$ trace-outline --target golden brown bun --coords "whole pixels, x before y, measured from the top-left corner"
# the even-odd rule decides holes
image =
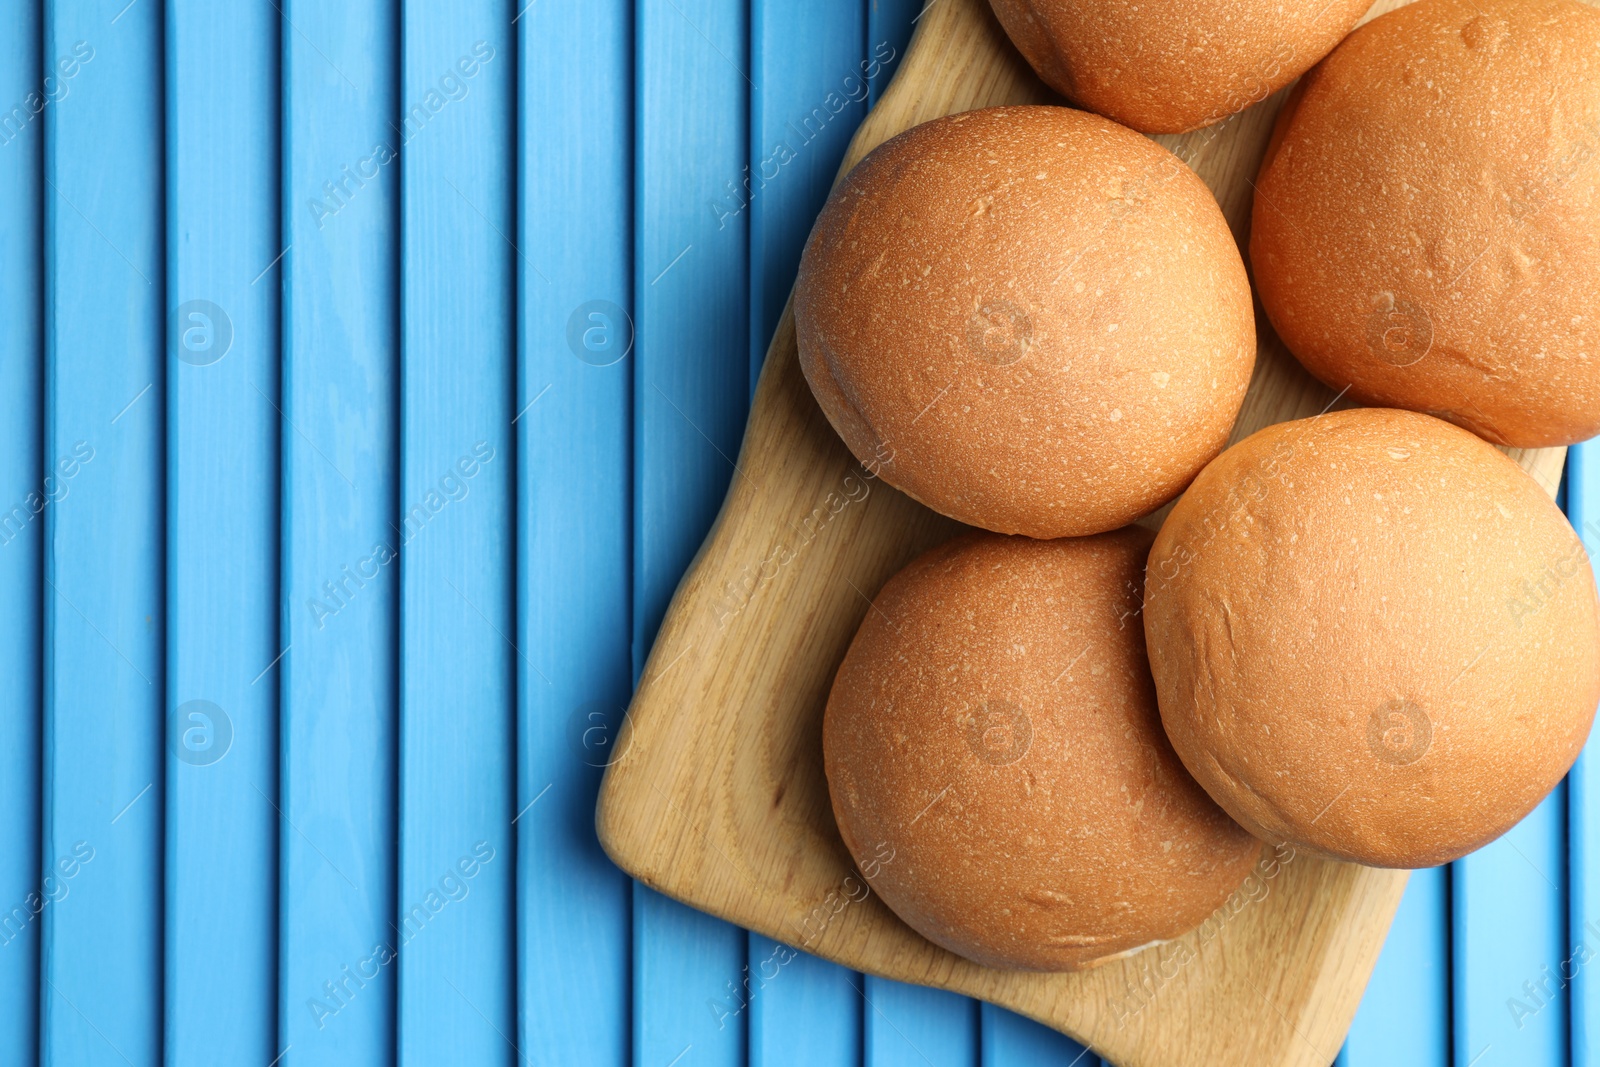
[[[1365,403],[1429,411],[1502,444],[1527,447],[1573,443],[1600,431],[1600,11],[1572,0],[1422,0],[1363,25],[1300,82],[1258,179],[1250,251],[1262,304],[1286,345],[1315,376]]]
[[[936,510],[974,526],[1046,538],[1113,530],[1163,505],[1223,448],[1248,384],[1256,353],[1252,302],[1239,251],[1208,188],[1167,150],[1096,115],[1042,105],[973,111],[920,125],[880,145],[837,186],[816,223],[802,259],[794,302],[801,366],[823,410],[853,453],[898,488]]]
[[[1311,67],[1339,42],[1371,5],[1370,0],[1084,0],[991,0],[992,6],[1014,44],[1044,81],[1073,101],[1135,129],[1153,133],[1177,133],[1212,124],[1263,99]]]
[[[1210,801],[1179,763],[1161,730],[1138,615],[1149,532],[1136,528],[1090,538],[1043,542],[974,532],[920,556],[887,583],[868,613],[837,675],[825,714],[824,754],[833,807],[845,844],[886,904],[919,933],[945,948],[988,966],[1041,970],[1077,969],[1192,929],[1223,902],[1248,874],[1261,847]]]
[[[1595,585],[1584,548],[1560,512],[1530,476],[1482,439],[1430,416],[1388,409],[1356,409],[1268,427],[1231,448],[1201,474],[1170,514],[1150,554],[1145,623],[1165,730],[1188,769],[1232,816],[1264,839],[1374,866],[1423,868],[1453,860],[1501,835],[1535,807],[1571,766],[1588,734],[1600,692],[1600,638]]]

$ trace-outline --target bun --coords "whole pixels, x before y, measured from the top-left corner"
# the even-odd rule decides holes
[[[1262,304],[1285,344],[1316,377],[1364,403],[1428,411],[1503,445],[1529,447],[1569,444],[1600,433],[1600,70],[1600,11],[1572,0],[1420,0],[1362,26],[1304,79],[1283,113],[1257,185],[1250,250]]]
[[[889,581],[873,603],[840,668],[824,714],[824,758],[833,807],[845,844],[886,904],[920,934],[948,949],[987,966],[1041,970],[1074,970],[1181,934],[1197,925],[1241,884],[1262,848],[1211,802],[1181,766],[1161,731],[1137,613],[1149,532],[1133,528],[1095,537],[1051,542],[971,533],[922,555]]]
[[[1064,108],[1035,106],[972,111],[917,126],[879,146],[837,186],[816,223],[802,258],[794,303],[800,363],[820,406],[853,453],[891,484],[937,511],[974,526],[1043,538],[1096,533],[1121,527],[1172,499],[1225,444],[1248,384],[1256,353],[1252,300],[1241,258],[1217,204],[1204,184],[1170,152],[1109,120]]]
[[[1333,48],[1371,5],[1371,0],[1147,0],[1134,4],[1121,0],[991,0],[995,13],[1017,48],[1046,83],[1078,104],[1145,133],[1179,133],[1215,123],[1262,100],[1307,70]]]
[[[1233,818],[1263,839],[1370,866],[1411,868],[1443,864],[1496,839],[1534,808],[1566,773],[1585,742],[1600,694],[1600,636],[1594,580],[1583,545],[1545,492],[1516,464],[1474,435],[1426,415],[1386,409],[1356,409],[1268,427],[1229,449],[1202,473],[1168,517],[1150,554],[1145,622],[1163,724],[1184,765]]]

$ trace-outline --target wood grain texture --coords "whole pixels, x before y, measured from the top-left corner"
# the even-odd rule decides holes
[[[510,299],[514,285],[512,115],[516,56],[509,0],[404,0],[401,7],[400,236],[400,514],[398,528],[400,585],[397,917],[392,937],[399,953],[396,1057],[399,1067],[455,1062],[507,1064],[515,1051],[506,1041],[515,1028],[514,887],[515,748],[506,741],[514,736],[515,678],[513,579],[514,435],[512,398],[514,321]]]
[[[274,804],[279,822],[279,1067],[388,1067],[395,1062],[397,728],[398,526],[398,289],[400,169],[395,158],[399,109],[396,5],[371,0],[335,7],[296,0],[277,0],[281,7],[283,257],[260,282],[282,284],[281,568],[280,789]]]
[[[168,6],[166,68],[167,283],[168,287],[166,580],[168,595],[164,957],[163,1058],[168,1067],[271,1061],[276,1056],[278,815],[264,798],[278,796],[279,678],[265,669],[279,655],[280,452],[280,288],[256,277],[281,253],[278,55],[281,17],[266,0],[220,6],[203,0],[175,0]]]
[[[33,491],[52,499],[33,520],[43,525],[43,824],[38,893],[59,898],[41,909],[40,1060],[50,1065],[115,1063],[151,1067],[162,1062],[165,619],[165,273],[161,6],[140,4],[111,25],[120,5],[113,0],[45,4],[42,65],[74,54],[84,57],[67,99],[43,109],[27,133],[44,138],[45,439]]]
[[[632,306],[632,3],[622,0],[582,5],[534,4],[516,20],[516,51],[501,58],[518,64],[517,336],[516,575],[518,673],[517,914],[517,1047],[531,1064],[591,1063],[611,1067],[629,1064],[631,880],[607,861],[589,829],[602,771],[633,685],[630,632],[632,362],[621,357],[632,331],[606,311]],[[600,327],[581,348],[587,360],[568,346],[567,329],[575,314],[581,325]],[[581,507],[574,505],[574,486],[582,486]]]
[[[978,996],[1067,1032],[1124,1067],[1214,1064],[1327,1064],[1337,1052],[1405,885],[1406,875],[1293,855],[1267,861],[1230,906],[1178,943],[1077,975],[1020,974],[985,969],[930,945],[902,924],[874,895],[852,902],[859,880],[833,826],[820,755],[820,720],[833,673],[875,590],[907,560],[960,528],[875,480],[855,462],[827,424],[799,372],[791,315],[785,312],[766,363],[732,487],[716,526],[678,590],[641,677],[596,814],[601,841],[614,859],[650,887],[823,957],[877,975]],[[921,20],[909,56],[850,147],[846,169],[882,140],[916,123],[973,107],[1052,100],[1012,50],[980,0],[936,0]],[[1272,98],[1223,123],[1188,135],[1159,138],[1208,181],[1241,243],[1246,235],[1253,178],[1280,98]],[[1317,414],[1339,400],[1289,357],[1262,318],[1260,358],[1234,439],[1274,422]],[[1554,492],[1564,451],[1512,453]]]

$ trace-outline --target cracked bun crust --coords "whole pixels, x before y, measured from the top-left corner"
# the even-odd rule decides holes
[[[1410,868],[1440,865],[1489,843],[1531,811],[1568,771],[1587,737],[1600,693],[1600,635],[1594,579],[1582,543],[1543,489],[1504,454],[1468,432],[1426,415],[1389,409],[1356,409],[1268,427],[1229,449],[1199,476],[1163,525],[1150,555],[1144,620],[1163,723],[1182,762],[1224,809],[1263,839],[1370,866]]]
[[[1140,131],[1175,134],[1215,123],[1267,97],[1312,66],[1339,42],[1371,5],[1370,0],[1144,0],[991,0],[993,9],[1018,50],[1047,84],[1078,104]]]
[[[988,967],[1053,971],[1079,969],[1182,934],[1202,922],[1243,882],[1262,846],[1228,818],[1184,771],[1161,730],[1138,615],[1149,532],[1132,528],[1094,537],[1047,541],[972,532],[927,552],[889,580],[868,611],[835,679],[824,719],[824,760],[835,816],[848,850],[886,904],[919,934]]]
[[[1250,251],[1262,305],[1286,345],[1317,378],[1367,404],[1431,412],[1506,446],[1529,447],[1572,444],[1600,431],[1600,10],[1574,0],[1420,0],[1360,27],[1297,86],[1280,117],[1257,183]]]
[[[976,110],[919,125],[876,148],[836,187],[815,225],[802,258],[795,296],[795,320],[802,369],[824,413],[856,457],[894,486],[937,511],[974,526],[1047,539],[1116,530],[1171,500],[1226,445],[1256,359],[1252,298],[1237,245],[1210,190],[1168,150],[1106,119],[1060,107],[1032,106]]]

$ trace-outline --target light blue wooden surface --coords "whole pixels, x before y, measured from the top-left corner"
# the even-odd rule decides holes
[[[1553,962],[1558,979],[1566,980],[1571,1024],[1571,1062],[1574,1067],[1600,1066],[1600,983],[1596,973],[1600,968],[1600,765],[1600,748],[1590,740],[1568,777],[1568,921],[1563,953]],[[1600,445],[1588,441],[1569,450],[1566,482],[1569,516],[1587,548],[1592,567],[1600,550]]]
[[[1351,1029],[1345,1051],[1345,1067],[1394,1064],[1421,1067],[1447,1067],[1450,1063],[1451,1031],[1449,888],[1449,867],[1413,872],[1387,939]]]
[[[530,1063],[592,1062],[620,1067],[630,1060],[632,885],[603,855],[593,833],[595,799],[632,686],[631,588],[633,329],[624,308],[633,307],[633,16],[627,0],[582,5],[533,4],[519,17],[518,199],[517,568],[518,642],[528,662],[518,671],[518,1041]]]
[[[867,1067],[976,1067],[980,1062],[980,1012],[978,1003],[943,991],[868,976],[863,987],[863,1059]]]
[[[171,0],[166,9],[167,345],[165,353],[167,404],[167,666],[164,1034],[169,1065],[196,1067],[220,1062],[270,1062],[277,1052],[278,817],[270,802],[278,797],[278,674],[265,668],[278,656],[279,462],[280,288],[261,274],[280,252],[278,17],[268,0],[218,6],[203,0]]]
[[[401,512],[398,463],[399,348],[400,164],[392,155],[399,115],[398,14],[393,5],[370,0],[334,5],[288,0],[283,8],[283,257],[263,280],[279,277],[283,288],[282,657],[277,666],[281,685],[280,882],[279,1028],[284,1067],[385,1065],[394,1059],[396,1034],[397,822],[399,567],[393,553]]]
[[[143,1067],[161,1060],[164,674],[165,319],[162,10],[152,2],[127,9],[108,1],[48,4],[41,63],[78,56],[84,59],[69,93],[43,110],[45,255],[45,442],[39,474],[60,478],[58,499],[44,509],[44,803],[40,873],[60,878],[61,898],[42,911],[41,1054],[52,1063],[128,1062]]]
[[[11,683],[0,743],[0,1064],[479,1063],[896,1067],[1099,1063],[1093,1052],[1007,1011],[838,968],[694,912],[631,883],[602,856],[593,834],[593,801],[626,701],[671,593],[729,485],[754,382],[807,233],[850,134],[906,49],[915,0],[833,0],[810,8],[762,0],[372,2],[0,0],[0,189],[17,208],[0,224],[0,493],[0,523],[0,668]],[[1596,1064],[1600,994],[1588,953],[1600,954],[1600,791],[1587,753],[1567,784],[1507,838],[1452,868],[1415,874],[1340,1062],[1350,1067]],[[1600,464],[1586,445],[1572,451],[1568,503],[1587,544],[1600,548]],[[232,337],[210,360],[223,319]]]
[[[401,174],[401,514],[396,533],[401,553],[399,919],[398,1059],[404,1065],[508,1062],[515,1025],[513,948],[515,867],[512,846],[515,777],[514,718],[513,488],[513,132],[511,122],[515,73],[510,0],[406,0],[402,7],[401,115],[398,132]]]
[[[1550,980],[1559,961],[1565,957],[1566,789],[1559,786],[1536,810],[1503,837],[1453,865],[1452,885],[1454,1050],[1457,1064],[1479,1067],[1558,1067],[1568,1062],[1568,1001],[1559,985]]]
[[[981,1006],[981,1062],[987,1067],[1047,1063],[1066,1065],[1070,1067],[1100,1067],[1101,1059],[1090,1050],[1062,1034],[1031,1020],[988,1004]]]
[[[0,226],[0,503],[0,644],[0,676],[9,680],[7,705],[0,717],[0,885],[0,1063],[29,1063],[36,1055],[38,1035],[40,915],[48,905],[40,871],[41,697],[41,568],[46,490],[41,481],[43,330],[43,122],[35,112],[49,106],[40,70],[41,10],[35,0],[0,0],[0,22],[13,31],[0,36],[0,100],[15,101],[23,110],[0,114],[0,202],[16,207],[10,222]],[[52,69],[52,87],[59,98],[64,86]]]

